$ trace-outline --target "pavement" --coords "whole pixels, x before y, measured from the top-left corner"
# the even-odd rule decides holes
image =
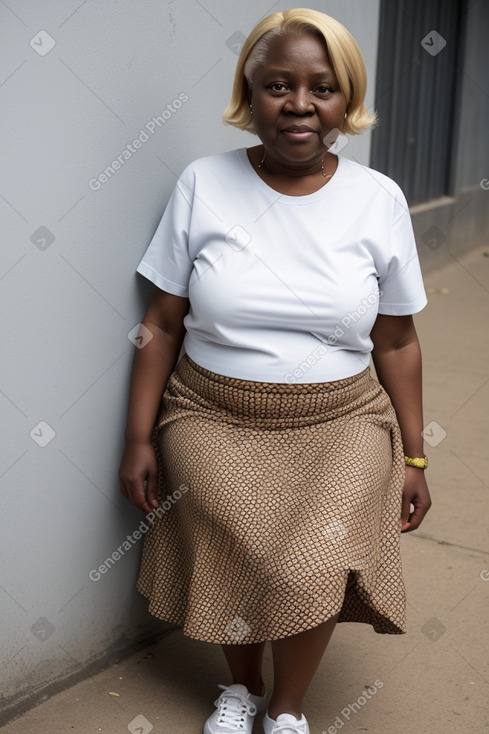
[[[402,536],[403,563],[408,599],[408,633],[400,636],[378,635],[367,625],[344,623],[338,625],[303,705],[312,734],[348,734],[367,732],[374,734],[472,734],[489,730],[489,666],[487,625],[489,605],[489,538],[486,524],[489,468],[487,421],[489,410],[489,247],[475,250],[424,277],[430,304],[415,318],[423,352],[426,451],[430,461],[428,478],[434,504],[419,531]],[[199,734],[218,694],[217,684],[230,682],[220,647],[185,638],[179,630],[172,630],[155,643],[49,698],[1,728],[4,734],[168,734]],[[269,688],[272,680],[270,651],[266,649],[265,680]]]

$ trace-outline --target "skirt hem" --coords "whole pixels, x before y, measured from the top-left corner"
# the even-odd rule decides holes
[[[338,624],[343,623],[348,623],[363,624],[371,626],[374,632],[378,634],[401,635],[406,634],[406,628],[396,625],[386,618],[384,618],[386,622],[385,626],[375,621],[368,621],[363,619],[351,618],[353,619],[342,617],[342,611],[343,605],[338,609],[321,621],[308,624],[303,624],[302,627],[294,631],[288,631],[284,634],[278,633],[271,635],[256,635],[251,639],[241,642],[234,641],[228,636],[222,639],[192,631],[186,623],[184,617],[176,614],[173,618],[171,615],[163,614],[151,610],[151,602],[147,611],[154,617],[169,624],[175,625],[181,630],[183,635],[197,641],[223,645],[226,644],[255,644],[283,639],[314,629],[324,623],[337,614],[340,615],[337,621]],[[150,602],[150,596],[146,595],[142,591],[138,590],[140,594]]]

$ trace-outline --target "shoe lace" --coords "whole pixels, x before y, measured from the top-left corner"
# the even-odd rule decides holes
[[[247,698],[238,692],[230,689],[223,685],[217,686],[224,691],[215,702],[219,712],[218,717],[218,723],[232,726],[243,729],[246,721],[246,715],[255,715],[257,711],[256,706]]]

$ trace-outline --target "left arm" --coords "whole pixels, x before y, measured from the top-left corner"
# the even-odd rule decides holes
[[[405,455],[412,457],[424,457],[422,433],[423,426],[421,351],[412,316],[390,316],[379,314],[372,330],[371,337],[374,345],[372,357],[379,382],[388,393],[396,413],[401,433]],[[432,504],[423,469],[406,466],[401,518],[401,531],[406,532],[418,528]],[[414,512],[410,512],[410,503],[414,504]]]

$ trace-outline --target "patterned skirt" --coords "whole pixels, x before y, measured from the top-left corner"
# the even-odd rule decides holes
[[[246,644],[282,638],[311,629],[339,613],[339,622],[365,622],[378,633],[401,634],[405,632],[405,594],[400,555],[400,518],[404,473],[404,455],[397,419],[389,397],[367,369],[355,376],[327,383],[299,384],[265,383],[227,377],[205,369],[183,354],[167,382],[153,439],[160,466],[159,507],[148,524],[137,588],[149,601],[150,614],[183,627],[184,634],[202,641],[224,644]]]

